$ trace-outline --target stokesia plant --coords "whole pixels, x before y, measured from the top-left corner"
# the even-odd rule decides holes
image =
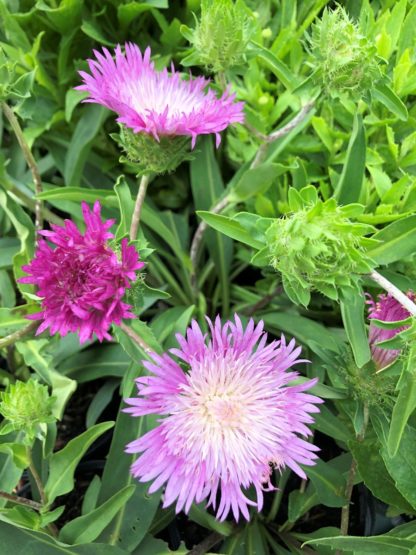
[[[41,555],[187,555],[414,554],[416,527],[416,324],[415,320],[416,134],[415,6],[412,0],[331,3],[319,0],[204,0],[135,2],[59,0],[32,3],[0,0],[0,221],[0,551]]]

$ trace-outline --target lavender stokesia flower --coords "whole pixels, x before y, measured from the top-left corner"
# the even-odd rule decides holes
[[[71,220],[65,220],[65,226],[51,225],[52,231],[46,230],[39,232],[53,244],[54,249],[44,240],[40,240],[34,259],[30,263],[22,268],[29,275],[18,280],[23,283],[35,284],[38,288],[37,294],[42,298],[42,312],[27,316],[30,319],[42,321],[37,331],[37,335],[49,327],[51,334],[59,333],[63,337],[69,332],[78,332],[81,343],[91,338],[95,332],[99,340],[111,339],[108,330],[112,323],[120,324],[122,318],[135,318],[134,314],[130,312],[130,306],[122,301],[125,291],[136,278],[136,271],[145,266],[139,259],[135,246],[129,246],[127,238],[122,240],[120,258],[108,245],[108,240],[114,237],[108,230],[113,225],[114,220],[101,221],[101,205],[97,201],[92,212],[86,203],[81,203],[86,229],[83,235]]]
[[[163,136],[188,135],[192,137],[192,149],[198,135],[216,133],[217,147],[220,142],[220,132],[233,122],[243,122],[243,102],[234,102],[235,96],[227,90],[219,99],[212,90],[203,91],[209,83],[205,78],[200,77],[183,80],[179,73],[175,72],[173,64],[170,75],[167,70],[156,71],[153,64],[150,60],[151,52],[148,46],[143,55],[137,45],[126,42],[124,55],[119,45],[115,50],[115,60],[105,47],[102,54],[94,50],[95,60],[88,60],[91,75],[83,71],[79,72],[85,83],[76,89],[90,93],[87,101],[101,104],[119,114],[118,121],[137,133],[143,132],[153,136],[158,141]]]
[[[386,322],[394,322],[404,320],[410,317],[410,313],[394,298],[389,294],[382,294],[378,296],[377,301],[373,300],[370,295],[367,295],[369,308],[368,316],[370,320],[369,337],[369,341],[373,360],[378,371],[392,364],[397,358],[401,351],[396,349],[387,349],[377,346],[377,343],[391,339],[401,332],[409,327],[405,325],[392,329],[382,329],[371,322],[371,319],[377,319]],[[415,293],[409,291],[407,295],[413,302],[416,297]]]
[[[154,480],[148,492],[153,493],[166,483],[163,506],[167,507],[176,501],[176,511],[189,510],[193,502],[198,503],[205,499],[215,510],[218,492],[220,496],[217,518],[223,521],[231,510],[237,521],[240,513],[249,520],[248,505],[263,509],[263,491],[274,489],[271,483],[272,469],[289,467],[302,478],[307,477],[299,464],[313,465],[318,448],[301,438],[311,434],[307,425],[314,421],[310,414],[320,411],[315,405],[322,400],[306,393],[317,381],[311,380],[299,385],[287,385],[298,376],[297,372],[286,371],[299,361],[300,347],[296,347],[293,339],[288,345],[284,337],[267,345],[267,335],[263,331],[263,321],[255,326],[252,319],[244,330],[239,318],[235,315],[235,322],[228,321],[223,326],[218,316],[214,324],[209,320],[209,341],[194,320],[185,337],[178,335],[179,348],[170,350],[174,356],[152,354],[153,362],[142,362],[153,375],[137,378],[139,396],[126,400],[131,407],[124,410],[135,416],[150,414],[163,415],[157,427],[127,446],[127,453],[142,453],[132,466],[132,474],[144,482]],[[256,501],[249,499],[244,491],[252,485],[256,492]],[[181,366],[186,365],[186,372]]]

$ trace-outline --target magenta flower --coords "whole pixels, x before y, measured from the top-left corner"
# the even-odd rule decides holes
[[[391,339],[410,326],[403,325],[393,329],[382,329],[371,322],[371,319],[376,319],[387,322],[392,322],[404,320],[410,317],[410,313],[394,298],[389,294],[380,294],[376,303],[369,294],[367,302],[369,306],[369,312],[368,316],[370,320],[369,337],[369,341],[373,360],[378,371],[388,366],[396,360],[401,351],[394,349],[387,349],[377,346],[377,343]],[[414,293],[409,291],[407,295],[410,299],[414,301],[416,296]]]
[[[192,137],[192,149],[195,144],[197,135],[215,133],[218,147],[221,139],[219,133],[232,123],[244,121],[243,102],[234,102],[235,95],[227,91],[219,99],[211,89],[204,91],[210,81],[202,77],[182,79],[179,73],[175,72],[173,64],[170,75],[167,70],[156,71],[150,59],[151,53],[149,46],[143,56],[138,46],[132,43],[126,43],[124,55],[119,45],[115,50],[115,61],[107,49],[103,47],[103,54],[94,50],[96,60],[88,60],[91,74],[80,71],[84,84],[75,88],[90,93],[87,102],[93,102],[104,105],[119,115],[117,121],[132,129],[136,133],[144,132],[152,135],[158,142],[161,135],[188,135]]]
[[[137,378],[139,396],[126,400],[131,407],[124,410],[136,416],[151,414],[163,415],[158,426],[127,446],[127,453],[142,453],[131,467],[132,474],[143,482],[154,480],[148,492],[153,493],[166,483],[163,506],[167,507],[176,501],[176,511],[189,511],[192,503],[208,499],[208,505],[216,506],[218,492],[220,496],[216,517],[223,521],[231,510],[237,521],[240,513],[249,520],[248,505],[263,509],[263,491],[274,489],[271,483],[272,469],[288,466],[302,478],[307,477],[299,464],[313,465],[318,448],[300,437],[312,434],[307,425],[313,422],[310,413],[320,412],[314,404],[322,402],[319,398],[303,392],[315,384],[317,380],[311,380],[299,385],[287,385],[298,376],[298,372],[286,372],[290,367],[299,362],[300,347],[295,347],[294,339],[287,345],[284,337],[267,345],[267,335],[263,331],[263,321],[256,326],[251,319],[245,330],[239,318],[235,315],[235,322],[228,321],[223,326],[218,316],[214,324],[208,319],[210,330],[209,341],[194,320],[185,337],[178,335],[179,348],[170,350],[176,359],[167,354],[152,354],[153,362],[142,362],[153,375]],[[243,492],[253,485],[256,492],[256,502],[250,499]],[[186,372],[181,366],[186,365]]]
[[[58,333],[63,337],[69,332],[78,332],[81,343],[92,338],[94,332],[100,341],[111,338],[108,331],[112,323],[119,324],[123,318],[134,318],[129,305],[122,302],[125,291],[136,278],[136,272],[145,265],[139,261],[138,254],[134,246],[128,246],[127,238],[122,240],[120,258],[108,245],[108,239],[113,238],[113,234],[108,231],[113,224],[114,220],[101,221],[101,204],[97,201],[92,212],[86,203],[81,203],[86,229],[83,235],[71,220],[65,220],[65,227],[51,225],[52,231],[43,230],[39,233],[47,238],[54,245],[54,249],[44,240],[40,240],[33,260],[22,269],[30,275],[19,279],[23,283],[35,284],[38,288],[37,294],[42,298],[42,311],[26,318],[42,321],[37,331],[37,336],[49,327],[51,334]]]

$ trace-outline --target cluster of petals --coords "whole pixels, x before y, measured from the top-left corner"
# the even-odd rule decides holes
[[[311,414],[320,411],[316,406],[322,399],[305,392],[315,384],[316,379],[295,385],[289,384],[299,376],[296,371],[286,371],[293,365],[303,361],[298,358],[301,350],[293,340],[286,344],[285,337],[267,344],[267,335],[263,330],[263,321],[256,325],[251,319],[245,328],[236,315],[234,320],[222,325],[219,316],[213,324],[208,318],[210,333],[205,335],[194,320],[185,337],[177,336],[179,347],[171,350],[171,354],[152,354],[153,361],[143,363],[151,375],[137,378],[138,396],[126,400],[130,406],[124,410],[135,416],[154,414],[161,415],[158,426],[130,444],[126,447],[127,453],[141,453],[130,470],[142,482],[153,481],[149,494],[165,486],[163,501],[165,508],[176,501],[176,511],[188,512],[193,502],[207,501],[207,505],[213,507],[219,520],[224,520],[231,511],[237,521],[241,515],[249,520],[249,506],[255,506],[259,512],[263,505],[263,492],[273,489],[271,479],[273,467],[282,470],[286,465],[302,478],[306,477],[301,465],[314,465],[318,448],[303,438],[311,434],[309,426],[313,421]],[[255,500],[248,497],[246,489],[254,487]]]
[[[79,333],[80,343],[92,338],[94,332],[100,341],[111,338],[108,331],[112,323],[119,324],[123,318],[135,318],[130,306],[122,301],[126,290],[136,278],[136,271],[144,267],[134,246],[129,246],[127,239],[122,239],[120,257],[108,246],[108,240],[114,237],[109,231],[115,220],[101,221],[101,206],[97,200],[92,211],[85,202],[81,204],[86,227],[83,235],[72,220],[65,220],[65,226],[51,225],[51,230],[44,230],[39,233],[49,241],[40,238],[34,259],[22,269],[29,275],[19,279],[20,282],[34,284],[38,288],[37,293],[42,299],[41,312],[28,316],[29,319],[42,321],[36,333],[39,334],[48,328],[51,334],[59,333],[63,337],[69,332]]]
[[[170,74],[167,69],[156,71],[150,59],[151,53],[149,46],[142,55],[139,47],[132,43],[126,43],[124,54],[119,44],[116,48],[114,60],[108,49],[103,48],[103,53],[94,50],[95,59],[88,60],[91,74],[80,71],[84,83],[76,89],[88,92],[89,97],[86,101],[100,104],[119,114],[117,121],[132,129],[136,133],[144,132],[152,135],[157,141],[162,136],[188,135],[192,137],[192,149],[198,135],[216,133],[217,146],[220,141],[219,133],[232,123],[243,122],[243,102],[235,102],[235,96],[227,90],[219,99],[211,89],[205,90],[209,82],[203,77],[184,79],[172,66]]]
[[[394,338],[400,332],[408,328],[407,324],[391,329],[384,329],[375,325],[371,320],[375,319],[387,322],[393,322],[405,320],[410,317],[410,313],[393,297],[389,294],[382,294],[378,296],[377,301],[373,300],[371,296],[367,294],[367,303],[369,306],[368,316],[370,320],[369,335],[369,341],[373,360],[378,370],[380,370],[392,364],[397,358],[401,351],[397,349],[388,349],[377,346],[378,343]],[[409,291],[407,295],[413,302],[416,297],[415,293]]]

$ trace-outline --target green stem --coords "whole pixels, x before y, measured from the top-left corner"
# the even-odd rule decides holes
[[[38,324],[37,322],[31,322],[31,323],[17,331],[5,337],[0,339],[0,348],[3,348],[12,345],[33,331],[34,331]]]
[[[28,469],[33,478],[37,488],[41,502],[42,507],[47,507],[48,503],[42,481],[33,461],[32,452],[30,446],[27,449],[27,456],[29,463]],[[58,537],[59,532],[56,526],[52,522],[46,526],[51,535],[55,537]]]
[[[33,156],[30,148],[25,139],[22,129],[14,112],[6,102],[2,102],[1,107],[14,132],[24,157],[32,175],[35,191],[35,195],[39,195],[42,191],[42,183],[40,173],[36,162]],[[35,227],[36,233],[43,228],[42,202],[40,199],[36,199],[35,204]]]
[[[137,238],[137,236],[140,220],[142,208],[145,198],[149,181],[149,175],[143,175],[141,179],[137,196],[133,215],[130,230],[130,240],[133,241]]]
[[[120,327],[129,337],[134,342],[147,354],[152,353],[153,349],[135,332],[132,328],[128,326],[123,322],[122,321],[119,327]]]
[[[355,478],[357,470],[357,463],[353,457],[348,475],[345,492],[346,502],[341,511],[340,535],[348,535],[349,521],[351,499],[352,495]],[[369,408],[367,402],[364,405],[364,419],[362,429],[358,435],[357,433],[356,439],[360,442],[364,440],[365,434],[369,419]],[[338,550],[335,555],[341,555],[342,552]]]
[[[6,499],[7,501],[24,506],[28,507],[35,510],[39,512],[43,509],[43,505],[32,500],[28,499],[12,494],[0,490],[0,498]]]

